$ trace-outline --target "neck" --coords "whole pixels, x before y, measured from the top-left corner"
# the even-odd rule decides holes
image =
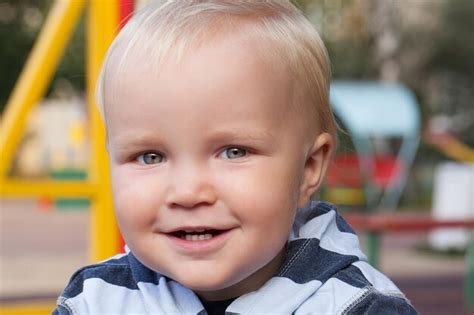
[[[285,258],[286,245],[269,263],[246,278],[235,284],[225,288],[213,291],[194,291],[201,298],[205,300],[212,301],[225,300],[238,297],[250,292],[256,291],[260,288],[271,278],[278,272]]]

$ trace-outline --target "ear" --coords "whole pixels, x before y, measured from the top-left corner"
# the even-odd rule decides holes
[[[308,152],[308,155],[305,162],[303,178],[300,188],[300,191],[298,203],[298,207],[302,208],[306,205],[312,195],[320,186],[330,161],[334,145],[334,142],[331,136],[327,133],[321,133],[314,141]]]

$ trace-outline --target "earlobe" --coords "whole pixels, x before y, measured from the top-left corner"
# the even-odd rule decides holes
[[[329,133],[321,133],[315,140],[309,151],[305,162],[303,180],[300,189],[300,195],[298,203],[298,207],[302,208],[306,205],[313,193],[318,189],[321,184],[330,161],[333,150],[334,142]]]

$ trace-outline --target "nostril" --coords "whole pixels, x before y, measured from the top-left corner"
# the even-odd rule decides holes
[[[176,209],[195,209],[199,207],[203,207],[213,205],[217,199],[217,195],[215,190],[212,185],[197,180],[193,181],[187,180],[189,181],[183,181],[178,184],[167,192],[166,203],[169,208]]]

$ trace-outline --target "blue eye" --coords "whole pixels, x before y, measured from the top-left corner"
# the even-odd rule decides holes
[[[221,158],[228,159],[232,159],[241,158],[247,155],[247,151],[244,149],[236,147],[229,147],[231,148],[226,148],[220,155]]]
[[[139,163],[147,165],[151,165],[161,163],[164,161],[164,157],[162,154],[154,152],[148,152],[138,156],[137,159]]]

